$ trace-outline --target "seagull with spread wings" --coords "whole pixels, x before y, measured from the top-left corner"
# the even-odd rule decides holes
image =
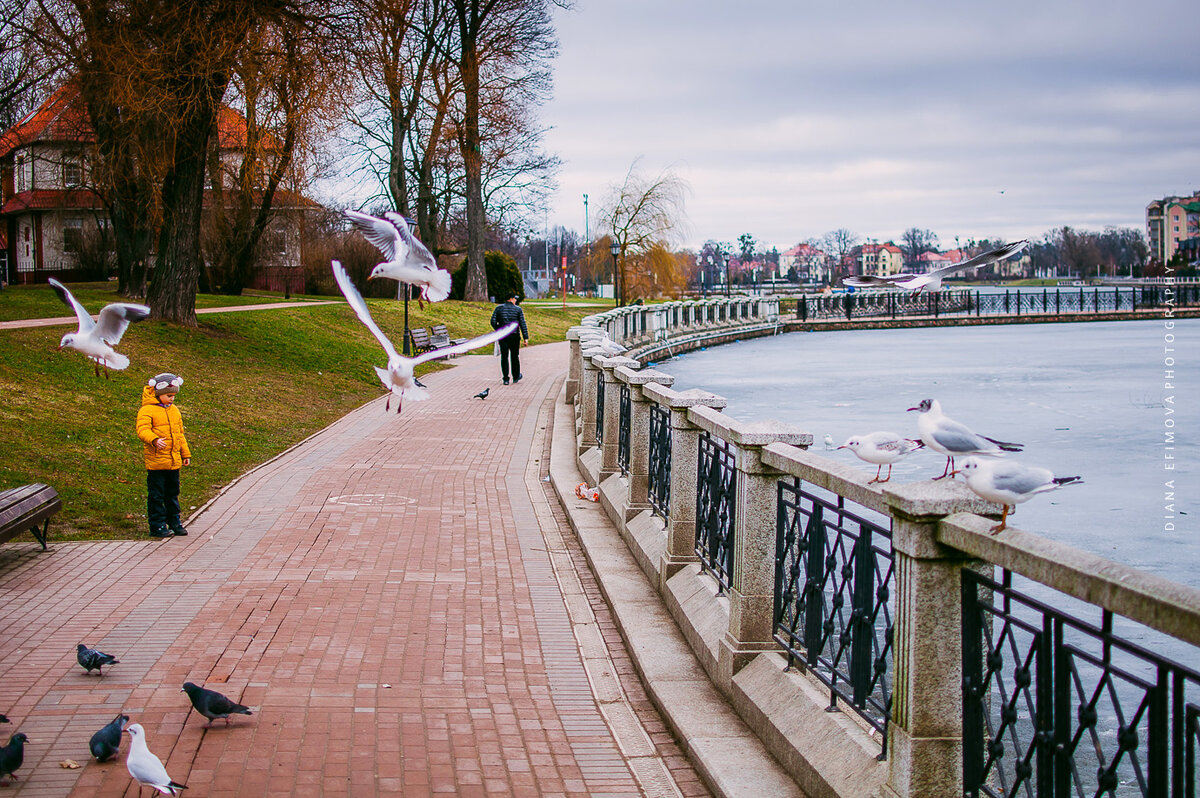
[[[844,285],[855,287],[898,287],[918,292],[922,290],[937,291],[941,289],[943,279],[950,274],[966,269],[975,268],[1005,259],[1019,252],[1029,244],[1028,240],[1022,240],[1004,245],[961,262],[934,269],[922,274],[905,273],[883,276],[866,275],[847,277],[842,280]]]
[[[423,308],[423,299],[432,302],[445,300],[450,294],[452,278],[449,272],[439,268],[433,255],[422,243],[413,236],[404,217],[394,212],[386,212],[382,218],[347,209],[346,214],[369,242],[379,249],[386,260],[376,265],[367,279],[384,277],[420,287],[419,303]]]
[[[49,278],[49,283],[63,302],[72,309],[78,320],[78,331],[64,335],[60,342],[59,349],[69,348],[79,351],[94,361],[97,377],[103,365],[106,378],[109,369],[120,370],[127,368],[130,362],[128,357],[115,351],[113,347],[119,342],[130,323],[142,320],[150,315],[150,308],[144,305],[127,303],[112,303],[105,306],[98,315],[98,321],[93,321],[92,317],[65,286],[54,278]]]
[[[483,335],[472,338],[462,343],[429,351],[412,358],[405,357],[397,352],[393,344],[374,321],[364,300],[341,264],[335,260],[332,264],[333,272],[339,287],[357,316],[382,346],[388,357],[387,368],[374,367],[384,387],[398,399],[398,414],[405,398],[415,401],[428,399],[429,395],[426,389],[417,385],[413,375],[415,366],[428,361],[463,353],[491,344],[512,333],[518,327],[515,322]],[[390,395],[384,410],[390,410]]]

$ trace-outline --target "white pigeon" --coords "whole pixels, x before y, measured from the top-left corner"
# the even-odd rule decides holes
[[[462,343],[429,351],[412,358],[405,357],[398,353],[392,343],[373,320],[365,302],[341,264],[335,260],[331,265],[339,287],[360,320],[381,344],[388,357],[387,368],[374,368],[384,387],[398,399],[398,414],[405,398],[417,401],[430,398],[427,390],[417,384],[413,374],[415,366],[428,361],[466,352],[491,344],[512,333],[518,326],[515,321],[490,333],[472,338]],[[390,409],[390,395],[384,409]]]
[[[968,487],[981,498],[1004,505],[1001,523],[991,529],[993,534],[1005,529],[1008,515],[1015,510],[1015,505],[1026,501],[1039,494],[1055,490],[1064,485],[1079,483],[1083,480],[1079,476],[1057,477],[1048,469],[1025,465],[1012,461],[986,461],[971,456],[965,460],[962,467]]]
[[[423,307],[422,297],[432,303],[446,299],[450,294],[452,279],[450,272],[439,268],[433,255],[422,243],[413,236],[404,217],[394,212],[386,212],[382,218],[347,209],[346,214],[369,242],[379,249],[385,260],[374,267],[367,279],[384,277],[420,287],[419,303]]]
[[[865,462],[877,464],[877,473],[867,484],[890,481],[892,465],[923,446],[922,442],[904,438],[892,432],[881,431],[849,437],[838,449],[848,449]],[[881,478],[881,471],[884,464],[888,465],[889,471],[887,477]]]
[[[965,261],[934,269],[922,274],[905,273],[883,276],[866,275],[847,277],[842,280],[844,285],[856,287],[898,287],[918,292],[922,290],[937,291],[941,289],[943,280],[947,275],[965,269],[978,267],[1002,260],[1024,249],[1028,244],[1028,240],[1014,242],[975,256]]]
[[[127,768],[131,776],[141,785],[148,786],[165,795],[178,795],[186,786],[172,780],[161,760],[147,748],[143,726],[135,723],[128,726],[124,731],[131,736],[131,745],[126,758]]]
[[[968,455],[1003,456],[1003,452],[1020,452],[1024,445],[1000,441],[977,434],[964,425],[950,418],[944,414],[937,400],[925,399],[918,406],[908,408],[909,411],[920,411],[918,422],[919,437],[927,447],[948,457],[944,474],[934,479],[939,479],[959,473],[954,469],[954,456]]]
[[[144,305],[125,303],[112,303],[105,306],[98,315],[98,322],[94,322],[91,316],[66,287],[54,278],[49,278],[49,283],[63,302],[74,311],[79,325],[77,331],[63,336],[59,346],[60,351],[65,348],[75,349],[94,361],[96,374],[104,367],[106,376],[109,369],[122,370],[128,367],[130,360],[124,355],[116,352],[113,347],[119,342],[130,323],[139,321],[149,316],[150,308]]]

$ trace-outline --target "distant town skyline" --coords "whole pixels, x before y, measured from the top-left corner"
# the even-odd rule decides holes
[[[635,161],[646,175],[670,169],[690,185],[686,229],[675,244],[695,249],[707,239],[734,242],[743,232],[778,250],[844,227],[866,240],[898,240],[910,226],[934,231],[944,250],[971,239],[1035,238],[1062,225],[1098,231],[1108,226],[1145,228],[1145,205],[1164,196],[1190,194],[1200,186],[1200,83],[1185,62],[1191,46],[1190,6],[1179,0],[1149,0],[1143,4],[1019,1],[984,7],[928,0],[898,5],[868,0],[850,11],[835,5],[667,0],[658,3],[606,0],[555,13],[561,48],[555,66],[554,99],[542,109],[547,149],[565,161],[545,222],[586,233],[583,196],[588,193],[591,234],[598,237],[598,212],[612,184],[620,182]]]

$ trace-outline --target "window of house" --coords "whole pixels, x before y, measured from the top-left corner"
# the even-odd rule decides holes
[[[81,185],[83,181],[82,161],[76,156],[67,155],[63,163],[63,182],[65,187],[69,187]]]
[[[63,235],[63,252],[66,254],[78,254],[82,248],[83,220],[78,218],[68,218],[64,220]]]
[[[16,156],[15,169],[16,186],[15,189],[18,193],[31,190],[32,186],[32,161],[26,153],[21,153]]]

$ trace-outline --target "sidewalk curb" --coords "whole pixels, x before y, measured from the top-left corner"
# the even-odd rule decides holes
[[[643,575],[628,548],[598,504],[575,497],[574,487],[583,480],[575,462],[574,407],[565,403],[565,391],[561,391],[555,405],[550,464],[552,484],[613,615],[649,696],[706,784],[718,798],[801,798],[805,795],[711,683],[659,596]]]

